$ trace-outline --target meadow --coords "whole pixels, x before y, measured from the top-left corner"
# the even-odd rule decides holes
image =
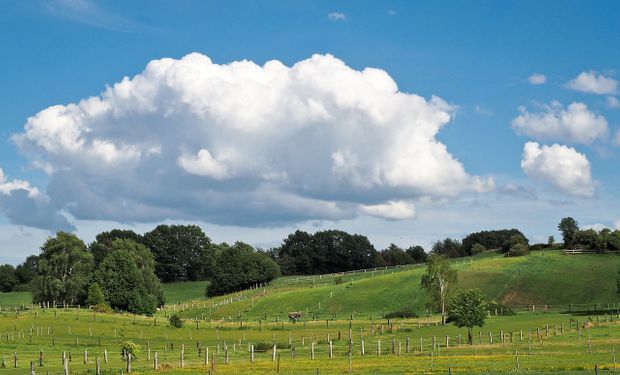
[[[131,342],[139,345],[139,351],[131,363],[132,373],[145,374],[155,373],[154,361],[157,354],[158,373],[175,374],[205,373],[230,374],[322,374],[515,373],[588,373],[613,371],[616,367],[616,348],[620,342],[620,322],[615,285],[620,257],[591,255],[569,256],[554,251],[515,258],[487,255],[453,261],[453,267],[459,270],[458,288],[478,287],[483,290],[489,301],[497,303],[483,327],[474,329],[474,344],[466,345],[466,330],[439,324],[439,317],[426,310],[427,294],[418,286],[425,267],[416,266],[351,274],[310,277],[282,277],[267,286],[209,299],[203,298],[206,282],[165,284],[164,288],[169,304],[153,317],[95,312],[86,308],[42,308],[24,303],[24,295],[0,295],[0,338],[1,374],[29,374],[32,361],[35,373],[63,374],[62,357],[65,352],[70,374],[95,373],[98,361],[101,374],[127,373],[127,361],[121,357],[121,342]],[[183,328],[171,328],[167,322],[172,313],[184,318]],[[300,311],[303,317],[296,323],[288,320],[289,311]],[[411,313],[412,317],[400,318],[397,312]]]

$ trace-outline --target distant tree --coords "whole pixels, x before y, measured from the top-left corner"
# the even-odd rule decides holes
[[[430,293],[434,306],[440,310],[442,315],[442,324],[445,324],[446,320],[446,308],[447,298],[450,290],[457,280],[457,271],[451,268],[450,264],[447,258],[441,255],[433,254],[427,259],[427,269],[421,280],[421,285]]]
[[[390,244],[388,248],[381,251],[381,255],[385,263],[385,265],[390,266],[410,264],[414,263],[413,258],[404,250],[394,244]]]
[[[103,291],[99,285],[99,284],[95,282],[90,285],[90,286],[88,290],[88,296],[86,302],[87,303],[93,306],[98,305],[102,305],[106,304],[105,296]]]
[[[471,251],[472,255],[475,255],[480,254],[486,251],[486,247],[478,243],[477,243],[473,245]]]
[[[176,314],[172,314],[174,315],[170,315],[169,319],[169,323],[172,328],[182,328],[183,324],[183,322],[181,318]]]
[[[15,267],[9,264],[0,265],[0,292],[11,292],[14,288],[17,283],[17,278],[15,272]]]
[[[505,253],[505,256],[510,257],[522,256],[527,255],[528,251],[529,251],[528,246],[523,243],[516,243],[515,245],[511,246],[509,251]]]
[[[596,230],[592,229],[588,229],[584,230],[579,230],[575,233],[574,237],[573,244],[582,247],[584,247],[591,250],[604,251],[607,246],[606,240],[606,234],[608,230],[599,234]]]
[[[159,225],[152,231],[145,234],[142,242],[150,249],[154,256],[156,273],[163,282],[208,279],[211,275],[215,250],[211,241],[197,225]]]
[[[552,248],[555,243],[555,239],[553,235],[552,235],[548,237],[547,245]]]
[[[468,331],[468,344],[472,345],[473,341],[472,330],[474,326],[483,327],[487,314],[487,305],[483,293],[478,289],[472,289],[468,290],[461,290],[450,300],[449,307],[449,320],[459,328],[466,327]]]
[[[427,260],[428,255],[422,246],[416,245],[417,246],[412,246],[407,249],[406,248],[406,253],[411,257],[415,264],[416,263],[423,263]]]
[[[250,245],[240,242],[238,242],[231,246],[226,244],[220,245],[216,254],[212,280],[206,291],[207,296],[220,295],[245,289],[257,284],[269,282],[280,275],[280,267],[267,254],[255,251]]]
[[[27,284],[31,282],[37,274],[38,262],[38,255],[32,255],[27,257],[25,261],[16,267],[15,273],[16,275],[18,284]]]
[[[461,242],[455,239],[449,238],[444,238],[446,239],[435,242],[432,248],[432,253],[441,255],[445,256],[449,258],[454,258],[461,257],[469,255],[464,252],[462,246]]]
[[[104,292],[106,300],[112,308],[118,310],[150,315],[154,313],[157,306],[163,304],[163,292],[154,271],[154,262],[153,257],[149,250],[144,246],[128,239],[118,239],[112,242],[112,251],[103,261],[94,275],[94,280]]]
[[[578,223],[571,217],[564,217],[558,225],[558,230],[562,233],[564,245],[564,248],[571,248],[574,244],[576,234],[579,229]]]
[[[529,248],[529,241],[521,234],[513,234],[505,241],[502,247],[502,252],[507,252],[511,250],[514,246],[519,244],[523,245],[527,248]]]
[[[58,232],[55,237],[51,237],[43,244],[38,261],[38,272],[33,281],[34,302],[55,301],[59,303],[65,302],[69,304],[83,303],[87,296],[86,286],[94,266],[93,256],[87,249],[83,241],[73,234],[62,232]]]
[[[471,233],[466,236],[462,241],[462,252],[467,255],[473,255],[473,247],[475,244],[479,244],[483,246],[487,249],[502,249],[505,253],[509,248],[504,248],[504,244],[511,236],[519,234],[525,238],[522,232],[517,229],[502,229],[500,230],[489,230]]]
[[[98,267],[103,260],[112,250],[112,244],[115,239],[129,239],[137,243],[143,243],[143,237],[132,230],[114,229],[110,231],[105,231],[98,234],[95,241],[89,245],[89,250],[93,255],[96,267]]]

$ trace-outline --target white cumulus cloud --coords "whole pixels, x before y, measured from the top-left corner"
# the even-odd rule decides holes
[[[554,144],[550,146],[544,145],[542,146],[535,142],[529,142],[525,144],[521,163],[521,167],[528,176],[535,180],[546,182],[556,189],[570,195],[581,197],[592,197],[595,192],[594,183],[591,176],[590,164],[585,155],[578,152],[573,148],[558,144]]]
[[[547,78],[546,75],[537,73],[534,73],[528,77],[528,82],[533,85],[540,85],[546,83]]]
[[[576,78],[566,83],[566,87],[578,91],[582,92],[602,95],[607,94],[613,94],[617,93],[617,88],[618,82],[614,79],[603,75],[595,71],[581,72]]]
[[[46,191],[52,207],[66,212],[79,220],[107,220],[123,222],[151,222],[161,220],[200,220],[214,223],[252,226],[285,224],[310,220],[339,220],[363,214],[395,218],[413,217],[413,206],[400,201],[414,202],[418,199],[453,197],[465,192],[484,192],[493,188],[492,178],[469,175],[463,166],[435,136],[452,119],[454,108],[438,97],[427,98],[399,91],[396,82],[383,70],[372,68],[356,70],[331,55],[315,55],[289,67],[278,61],[268,61],[262,66],[246,60],[216,65],[205,55],[194,53],[179,59],[167,58],[151,61],[143,72],[131,78],[127,77],[110,86],[101,94],[78,102],[46,108],[28,119],[23,131],[12,138],[33,165],[43,166],[51,178]]]
[[[72,225],[60,214],[51,205],[48,197],[27,181],[14,179],[9,181],[0,167],[0,212],[10,220],[21,224],[43,229],[59,230],[57,229],[69,230],[73,229]]]
[[[415,207],[411,202],[399,201],[390,201],[386,203],[373,205],[361,205],[361,211],[371,216],[374,216],[390,220],[396,220],[411,219],[415,217]]]
[[[523,106],[519,108],[520,115],[512,120],[512,127],[519,134],[523,134],[531,137],[537,140],[543,140],[560,141],[572,143],[591,144],[596,140],[608,136],[608,124],[606,119],[601,115],[596,114],[590,111],[585,103],[573,102],[565,108],[559,101],[553,101],[548,105],[544,105],[539,112],[530,112]]]
[[[620,108],[620,100],[614,96],[608,96],[606,99],[606,103],[608,108],[612,109],[616,109]]]

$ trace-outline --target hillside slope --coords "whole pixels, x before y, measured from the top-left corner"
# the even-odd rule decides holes
[[[488,300],[515,307],[522,307],[533,304],[542,305],[597,304],[617,303],[616,279],[620,265],[620,257],[609,255],[563,255],[558,250],[543,253],[536,252],[524,257],[506,258],[500,255],[487,256],[454,262],[454,268],[458,270],[458,288],[480,288],[487,296]],[[308,283],[296,285],[277,280],[268,288],[244,293],[242,298],[233,298],[233,302],[218,305],[208,300],[203,306],[183,311],[183,315],[190,317],[200,315],[215,318],[228,317],[249,319],[267,316],[286,318],[289,311],[302,311],[309,316],[351,315],[378,317],[390,312],[403,311],[412,311],[420,315],[426,314],[427,294],[420,286],[421,277],[425,270],[422,265],[405,270],[389,271],[382,275],[369,275],[345,276],[336,285],[334,277],[313,285]],[[227,298],[219,299],[220,303]]]

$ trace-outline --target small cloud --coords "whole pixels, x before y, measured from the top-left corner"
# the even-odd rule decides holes
[[[389,9],[387,13],[389,16],[393,16],[397,15],[397,12],[391,9],[390,10]]]
[[[620,129],[617,129],[613,140],[613,144],[616,146],[620,146]]]
[[[345,21],[348,19],[346,14],[341,12],[332,12],[328,14],[328,19],[330,19],[332,21]]]
[[[546,75],[537,73],[535,73],[528,77],[528,82],[533,85],[538,85],[545,84],[547,79]]]
[[[507,184],[501,187],[497,190],[501,194],[512,196],[519,198],[534,200],[538,199],[537,195],[534,189],[528,186],[516,184]]]
[[[617,93],[617,86],[618,82],[614,78],[607,77],[594,71],[580,73],[576,78],[566,83],[566,87],[580,92],[596,94],[602,95],[607,94],[613,94]]]
[[[489,109],[480,105],[475,105],[474,110],[475,108],[476,113],[477,113],[484,116],[491,116],[495,113]]]
[[[382,204],[370,205],[361,205],[360,211],[368,215],[389,220],[398,220],[413,219],[415,216],[415,208],[412,203],[404,201],[390,201]]]
[[[608,96],[606,99],[606,104],[608,108],[612,109],[616,109],[620,108],[620,100],[617,98],[613,96]]]

